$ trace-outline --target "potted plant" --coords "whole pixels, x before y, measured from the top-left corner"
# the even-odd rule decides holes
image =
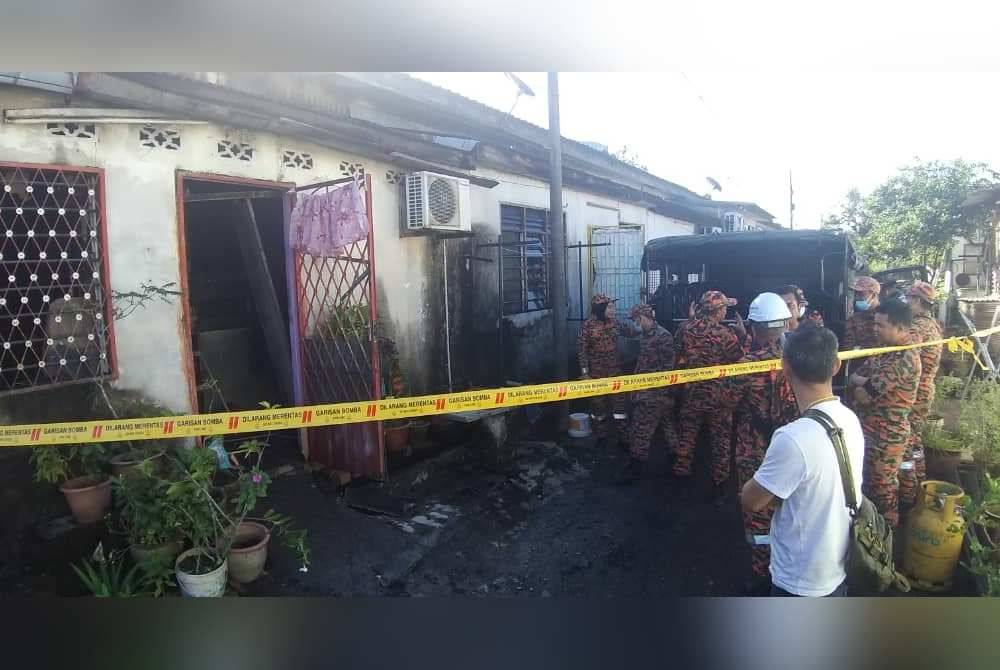
[[[163,405],[150,399],[136,391],[110,388],[105,383],[98,383],[92,409],[95,418],[106,419],[135,418],[151,418],[169,416],[177,414]],[[143,440],[106,443],[106,447],[112,455],[110,460],[112,476],[124,476],[133,474],[139,463],[149,460],[159,463],[169,447],[177,444],[178,440]]]
[[[277,514],[274,510],[269,510],[260,518],[246,518],[237,527],[229,553],[230,579],[241,584],[251,583],[261,575],[267,558],[269,541],[273,537],[277,537],[283,545],[298,554],[302,566],[301,570],[306,571],[309,561],[309,550],[306,540],[306,531],[294,528],[290,517]]]
[[[426,446],[428,441],[428,435],[431,424],[430,420],[422,419],[412,420],[410,424],[409,436],[415,447]]]
[[[128,539],[130,555],[135,563],[149,570],[159,566],[171,566],[183,547],[181,528],[185,520],[181,512],[166,493],[171,481],[154,476],[154,462],[147,460],[139,464],[131,476],[117,478],[114,484],[118,520]]]
[[[1000,561],[1000,479],[996,479],[987,474],[983,478],[981,503],[968,506],[966,512],[972,524],[976,527],[980,538],[984,545],[992,550],[991,558],[995,561]]]
[[[362,304],[346,305],[328,310],[321,329],[323,336],[342,339],[346,339],[363,336],[367,340],[367,332],[370,321],[370,312],[368,304]]]
[[[329,305],[320,315],[314,327],[306,334],[303,344],[306,352],[306,356],[317,375],[326,375],[333,379],[353,375],[366,376],[372,373],[369,308],[367,304]]]
[[[102,443],[56,447],[41,447],[32,450],[30,458],[34,468],[35,481],[59,485],[59,489],[63,494],[77,523],[90,524],[101,520],[111,505],[111,478],[107,475],[108,457],[107,451]]]
[[[122,445],[124,449],[115,454],[110,460],[112,476],[117,477],[133,476],[141,464],[148,462],[155,466],[167,453],[158,440],[147,440],[132,444],[126,443]]]
[[[85,559],[78,565],[74,564],[70,566],[94,597],[133,597],[153,595],[155,590],[150,577],[141,571],[136,564],[126,572],[121,557],[112,555],[106,559],[100,543],[90,559]]]
[[[968,537],[969,543],[968,547],[970,559],[968,563],[961,564],[972,574],[979,577],[982,581],[982,596],[989,597],[1000,597],[1000,563],[996,559],[996,550],[982,543],[976,533],[970,533]]]
[[[167,453],[167,445],[165,440],[144,440],[140,442],[112,443],[111,449],[114,454],[111,458],[111,477],[130,477],[136,475],[140,465],[149,462],[153,467],[157,467],[163,462],[163,458]]]
[[[928,479],[940,480],[958,484],[959,480],[958,469],[961,459],[962,446],[958,439],[938,425],[929,423],[925,429],[922,438]]]
[[[224,592],[227,575],[240,584],[251,582],[260,575],[267,557],[268,544],[273,533],[281,538],[285,544],[298,552],[303,571],[307,570],[309,556],[305,532],[292,529],[291,520],[269,510],[260,521],[248,518],[260,499],[267,496],[270,478],[261,468],[261,462],[267,442],[250,439],[226,454],[230,466],[225,472],[234,479],[229,486],[235,493],[226,501],[213,494],[212,482],[217,472],[218,459],[215,452],[209,449],[193,449],[181,463],[180,476],[166,490],[167,497],[176,503],[180,512],[187,520],[182,529],[193,547],[178,556],[175,566],[178,581],[185,595],[219,596]]]
[[[973,386],[968,398],[963,405],[959,420],[961,440],[972,453],[974,459],[984,471],[1000,477],[1000,384],[988,381],[976,381]]]
[[[220,551],[220,538],[224,529],[219,519],[221,510],[220,502],[213,493],[213,479],[216,469],[216,453],[210,449],[200,448],[176,452],[177,480],[170,483],[165,492],[168,502],[183,518],[182,534],[192,547],[177,556],[174,567],[176,576],[182,595],[192,597],[218,597],[224,594],[228,570],[228,564],[225,551]]]
[[[391,452],[400,452],[405,450],[409,443],[409,439],[410,421],[403,419],[387,420],[384,428],[386,449]]]
[[[959,397],[965,385],[965,381],[961,378],[948,375],[941,375],[935,381],[935,392],[938,397],[946,399],[955,399]]]
[[[386,397],[398,397],[403,395],[405,388],[404,379],[400,363],[398,347],[393,339],[381,334],[378,339],[382,377],[382,394]]]
[[[968,524],[967,544],[969,561],[961,563],[971,574],[979,578],[981,595],[993,597],[1000,596],[1000,480],[985,475],[982,487],[982,498],[977,502],[973,502],[967,498],[964,502],[964,509]]]

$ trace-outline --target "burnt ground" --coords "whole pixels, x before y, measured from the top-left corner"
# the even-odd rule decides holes
[[[395,464],[388,482],[356,482],[341,490],[323,472],[307,469],[290,446],[269,453],[272,468],[280,468],[265,504],[291,516],[310,533],[311,568],[303,574],[291,553],[272,540],[265,575],[233,596],[523,596],[533,597],[742,596],[750,556],[743,537],[733,481],[728,504],[718,508],[709,501],[706,450],[702,444],[696,461],[698,485],[692,495],[683,498],[669,477],[663,443],[655,444],[648,477],[630,487],[616,484],[615,475],[627,460],[627,453],[617,447],[598,447],[593,439],[521,440],[508,462],[498,466],[484,436],[472,433],[451,448],[433,447]],[[31,474],[26,462],[6,460],[4,472],[4,507],[0,557],[0,594],[38,597],[86,595],[68,564],[89,554],[100,540],[107,547],[121,547],[124,541],[102,526],[74,527],[59,493],[46,486],[12,487],[10,481],[25,482]],[[970,585],[951,595],[978,593]]]
[[[309,531],[312,563],[308,573],[300,572],[292,554],[272,541],[266,574],[244,590],[244,595],[391,596],[605,596],[740,595],[748,558],[735,500],[720,510],[707,501],[707,488],[689,502],[682,502],[667,477],[662,449],[654,453],[651,476],[631,486],[618,486],[613,477],[627,460],[627,453],[616,447],[598,448],[593,440],[519,441],[513,458],[500,467],[484,457],[483,438],[473,435],[461,444],[395,469],[388,483],[357,482],[340,491],[322,472],[311,472],[299,463],[274,480],[266,505],[291,516]],[[31,510],[38,518],[15,536],[8,526],[6,559],[0,567],[0,592],[9,595],[85,595],[67,565],[90,552],[99,540],[113,546],[122,542],[101,527],[71,528],[58,493],[36,485]]]
[[[628,459],[625,450],[553,434],[551,414],[536,412],[533,429],[522,414],[512,422],[512,431],[530,439],[510,439],[516,453],[503,453],[491,448],[487,434],[453,424],[412,455],[391,458],[388,482],[355,482],[340,490],[324,472],[304,468],[293,435],[276,433],[267,457],[269,470],[280,470],[260,511],[273,507],[309,530],[312,563],[308,573],[301,573],[292,553],[272,542],[265,575],[244,590],[244,595],[413,596],[679,596],[742,595],[749,562],[732,481],[728,505],[717,507],[708,501],[707,444],[701,444],[696,462],[698,485],[691,496],[682,499],[668,475],[664,443],[655,441],[647,478],[631,486],[618,486],[613,477]],[[114,549],[125,542],[102,525],[74,527],[63,498],[54,487],[32,483],[27,449],[6,449],[0,455],[0,595],[68,596],[85,594],[68,564],[90,554],[99,541]],[[965,587],[952,595],[977,592]]]
[[[614,476],[628,458],[625,452],[616,448],[597,449],[593,440],[567,440],[556,442],[520,442],[515,459],[504,469],[482,467],[475,443],[459,447],[398,472],[388,484],[352,485],[342,499],[325,479],[300,472],[275,482],[269,502],[310,529],[313,565],[307,574],[300,573],[286,550],[273,549],[268,574],[249,588],[258,595],[519,596],[661,596],[740,595],[748,558],[734,495],[721,510],[707,500],[707,489],[684,503],[666,476],[664,457],[654,458],[652,476],[632,486],[616,485]],[[365,512],[350,505],[365,505]]]
[[[667,476],[663,443],[654,445],[649,477],[631,486],[618,486],[613,477],[627,461],[627,452],[616,446],[598,448],[592,438],[581,440],[549,434],[551,441],[511,440],[517,451],[499,466],[484,434],[466,430],[448,447],[423,448],[402,463],[391,461],[388,482],[355,482],[341,490],[323,473],[307,470],[293,447],[274,447],[268,452],[272,467],[285,464],[283,475],[276,477],[262,511],[271,506],[309,530],[312,563],[308,573],[300,572],[291,552],[272,541],[265,575],[244,590],[244,595],[415,596],[661,596],[741,595],[748,560],[733,485],[729,504],[719,509],[708,500],[706,449],[700,449],[697,463],[703,485],[689,501],[682,501]],[[0,593],[8,595],[85,595],[68,564],[91,553],[99,540],[112,549],[124,542],[101,525],[74,528],[61,495],[53,488],[29,483],[31,467],[20,458],[6,462],[4,492],[20,498],[5,500]]]

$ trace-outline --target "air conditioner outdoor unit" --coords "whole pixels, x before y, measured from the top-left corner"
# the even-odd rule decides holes
[[[457,231],[471,232],[470,185],[469,180],[427,172],[415,172],[406,176],[407,229],[411,231],[428,230]]]

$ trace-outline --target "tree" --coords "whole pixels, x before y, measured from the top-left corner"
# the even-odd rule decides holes
[[[830,215],[823,219],[821,224],[823,229],[839,230],[853,233],[859,236],[867,235],[871,227],[863,196],[857,188],[852,188],[846,195],[838,213]]]
[[[838,213],[825,218],[822,227],[846,230],[856,235],[858,249],[867,256],[871,267],[879,269],[898,265],[921,264],[935,269],[940,266],[948,249],[953,246],[955,237],[968,237],[985,222],[986,210],[964,211],[961,204],[971,192],[991,186],[1000,176],[986,164],[956,160],[951,162],[933,161],[916,163],[902,167],[899,172],[863,198],[856,188],[849,192]]]

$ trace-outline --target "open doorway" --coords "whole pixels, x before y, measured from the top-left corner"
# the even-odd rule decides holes
[[[289,311],[286,268],[285,203],[283,197],[291,186],[232,180],[221,181],[206,177],[181,175],[178,180],[183,208],[181,223],[188,332],[192,354],[189,371],[195,381],[193,399],[200,413],[253,409],[262,401],[285,405],[294,404],[289,334]]]

